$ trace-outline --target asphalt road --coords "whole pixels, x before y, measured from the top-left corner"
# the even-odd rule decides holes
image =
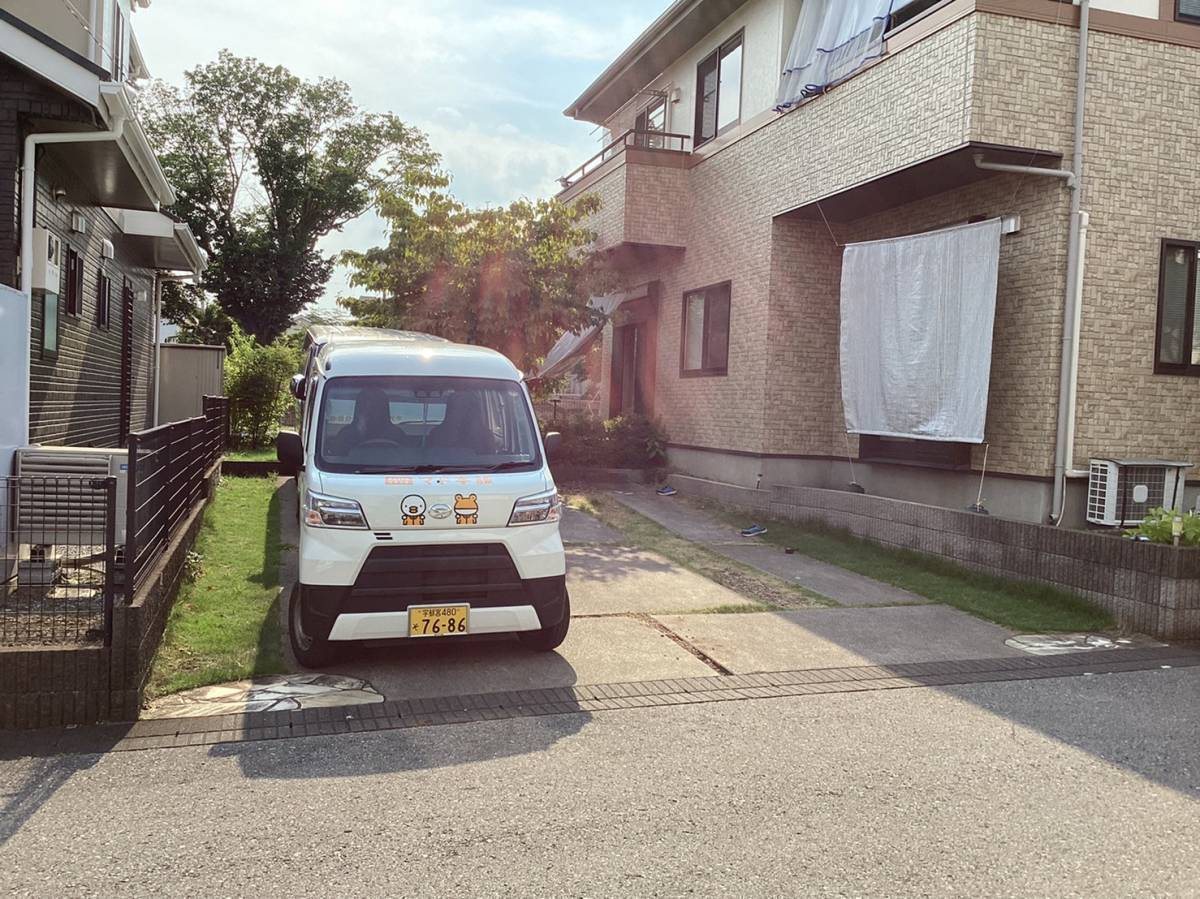
[[[825,895],[1200,895],[1200,669],[1190,669],[960,687],[814,696],[552,717],[216,747],[0,761],[0,891],[17,896],[75,895],[736,896]]]

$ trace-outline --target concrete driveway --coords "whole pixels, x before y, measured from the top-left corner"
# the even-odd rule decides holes
[[[587,685],[657,681],[719,675],[907,662],[994,658],[1022,654],[1003,643],[1012,633],[943,606],[909,605],[910,595],[894,591],[895,605],[876,608],[819,608],[797,611],[736,613],[737,608],[752,606],[746,598],[657,554],[623,545],[621,534],[588,514],[568,509],[563,522],[573,620],[567,640],[555,653],[535,653],[510,637],[350,646],[341,662],[326,672],[366,680],[388,700],[403,700]],[[288,488],[282,510],[286,542],[295,544],[294,492]],[[847,581],[843,594],[853,593],[854,581]],[[876,600],[889,594],[877,590],[870,595]]]

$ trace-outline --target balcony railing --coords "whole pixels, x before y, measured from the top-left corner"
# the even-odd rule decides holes
[[[608,161],[623,153],[630,147],[652,150],[659,150],[683,153],[689,152],[688,148],[691,137],[683,134],[655,131],[642,131],[630,129],[608,144],[595,155],[569,174],[558,180],[564,190],[573,186]]]

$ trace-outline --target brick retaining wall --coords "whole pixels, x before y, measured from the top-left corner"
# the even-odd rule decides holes
[[[1122,540],[1105,532],[1070,530],[879,497],[819,488],[780,486],[759,490],[674,474],[670,479],[682,492],[714,499],[728,506],[765,513],[779,519],[841,528],[877,544],[930,554],[978,571],[1019,580],[1036,581],[1066,589],[1085,597],[1112,614],[1122,628],[1163,639],[1200,641],[1200,550]]]

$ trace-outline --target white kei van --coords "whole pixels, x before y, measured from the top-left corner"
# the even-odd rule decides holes
[[[290,641],[297,659],[308,668],[329,664],[339,645],[354,641],[455,638],[481,634],[514,633],[531,649],[551,651],[565,639],[571,618],[560,529],[561,503],[547,461],[560,435],[540,436],[530,398],[519,370],[501,353],[418,334],[382,331],[375,340],[358,329],[342,341],[336,333],[311,341],[305,374],[292,383],[303,410],[299,433],[281,433],[276,449],[284,470],[296,473],[300,506],[299,577],[288,607]]]

